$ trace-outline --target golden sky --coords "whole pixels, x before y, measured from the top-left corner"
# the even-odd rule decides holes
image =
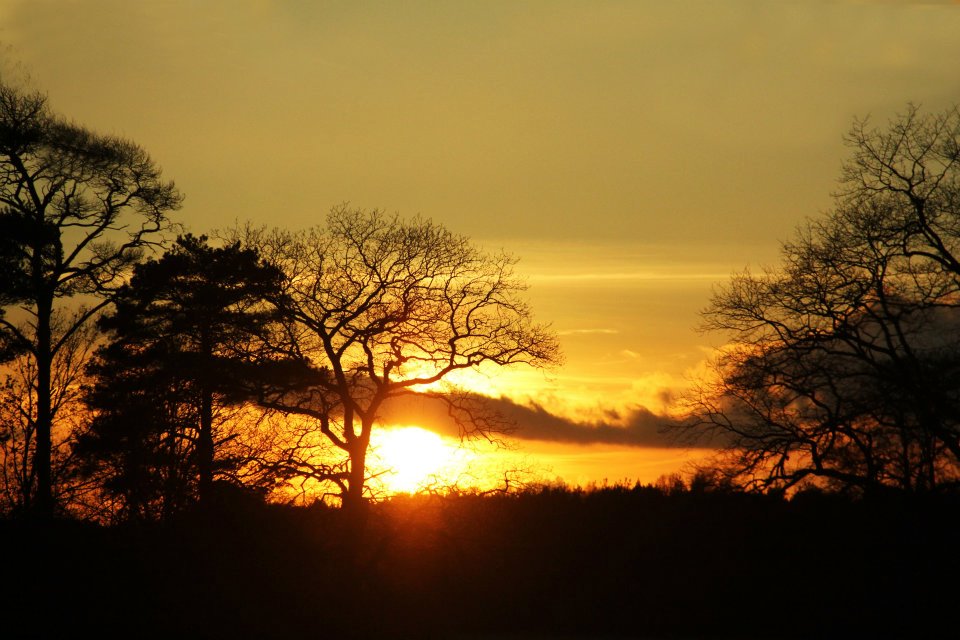
[[[589,424],[631,425],[635,417],[660,412],[723,337],[699,335],[694,326],[715,282],[748,265],[776,263],[778,246],[804,218],[826,210],[845,152],[841,137],[855,117],[870,115],[880,124],[911,100],[933,110],[960,100],[960,6],[951,2],[596,1],[364,2],[92,0],[88,1],[0,0],[0,42],[6,71],[20,63],[59,112],[95,130],[127,136],[145,147],[187,196],[180,218],[197,234],[245,220],[297,228],[319,223],[330,206],[343,203],[429,217],[479,242],[518,254],[538,318],[552,322],[561,337],[567,364],[554,372],[492,378],[488,389]],[[637,477],[648,481],[677,464],[678,452],[570,438],[561,444],[527,440],[522,447],[558,475],[577,480]]]

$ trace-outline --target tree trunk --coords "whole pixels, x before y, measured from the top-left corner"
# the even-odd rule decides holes
[[[361,443],[362,438],[352,441],[352,446],[349,451],[350,461],[350,469],[346,492],[342,496],[343,536],[342,545],[342,552],[349,566],[356,568],[360,565],[365,545],[364,540],[368,516],[368,505],[364,495],[364,483],[365,479],[367,446]],[[360,589],[359,575],[346,580],[353,583],[348,589]],[[355,597],[359,597],[358,591]]]
[[[363,424],[359,435],[353,439],[349,450],[350,462],[350,467],[347,490],[343,497],[342,508],[346,526],[348,556],[358,559],[363,545],[363,540],[366,529],[368,514],[368,503],[364,494],[366,475],[366,461],[372,424]]]
[[[210,382],[211,373],[209,364],[205,365],[200,378],[200,393],[201,397],[200,420],[197,448],[197,458],[199,486],[199,500],[201,504],[208,505],[212,497],[214,448],[213,433],[213,395]],[[211,361],[213,352],[209,328],[202,325],[200,329],[200,351],[206,363]]]
[[[54,508],[51,467],[52,463],[52,404],[51,375],[53,356],[51,352],[51,331],[52,297],[44,296],[38,300],[37,311],[36,344],[37,386],[36,390],[37,398],[36,435],[35,452],[33,464],[37,480],[37,491],[33,509],[36,516],[43,520],[53,518]]]
[[[342,498],[344,511],[358,513],[363,510],[365,502],[364,495],[365,463],[367,448],[361,437],[355,441],[349,452],[350,464],[350,469],[346,492]]]
[[[212,496],[213,484],[214,443],[213,438],[213,393],[205,386],[201,391],[201,402],[200,421],[197,451],[199,486],[199,499],[202,504],[209,504]]]

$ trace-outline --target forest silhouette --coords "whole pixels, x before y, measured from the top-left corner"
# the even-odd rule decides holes
[[[847,140],[852,148],[831,213],[807,223],[783,248],[783,266],[757,275],[745,271],[717,290],[704,315],[706,327],[730,338],[671,430],[716,449],[717,457],[690,476],[586,488],[512,480],[492,489],[452,485],[416,496],[371,494],[370,441],[391,401],[415,398],[442,408],[460,436],[496,440],[508,434],[518,405],[447,384],[455,373],[485,367],[556,367],[562,360],[558,336],[532,315],[511,254],[492,254],[432,221],[336,205],[321,226],[298,232],[247,225],[195,237],[172,217],[183,197],[142,148],[127,140],[96,134],[51,112],[44,94],[0,82],[0,349],[5,375],[0,407],[3,484],[1,542],[9,558],[0,600],[13,637],[51,637],[82,632],[102,637],[454,637],[865,637],[931,634],[955,601],[953,542],[960,497],[960,340],[956,323],[960,284],[960,110],[927,115],[912,105],[884,130],[858,120]],[[625,440],[648,443],[655,415],[640,412]],[[620,427],[602,425],[603,437],[616,442]]]
[[[806,492],[793,499],[668,484],[664,486],[618,486],[587,490],[547,487],[512,495],[462,495],[398,497],[372,505],[359,546],[343,511],[318,504],[311,507],[272,505],[239,493],[206,508],[189,510],[157,525],[105,527],[74,521],[39,524],[7,521],[1,524],[7,558],[2,596],[8,624],[22,632],[10,637],[54,637],[86,631],[104,637],[256,638],[308,635],[336,638],[597,638],[823,638],[930,637],[946,623],[957,592],[949,578],[959,567],[953,541],[959,505],[955,496],[857,501],[837,494]],[[33,619],[19,613],[36,610],[40,601],[44,615]]]

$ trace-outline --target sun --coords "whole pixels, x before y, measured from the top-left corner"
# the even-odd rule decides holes
[[[448,443],[438,434],[416,426],[406,426],[383,429],[373,437],[372,451],[383,473],[379,479],[388,491],[397,493],[408,492],[415,492],[430,482],[451,483],[456,474],[456,469],[462,461],[464,452],[457,447]]]

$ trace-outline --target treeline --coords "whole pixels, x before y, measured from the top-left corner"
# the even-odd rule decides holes
[[[36,630],[38,638],[86,630],[100,637],[254,638],[306,635],[341,638],[602,637],[633,638],[811,638],[929,637],[947,618],[958,593],[951,576],[959,569],[953,538],[960,506],[955,497],[929,495],[924,499],[853,500],[836,494],[807,491],[788,501],[775,496],[687,488],[620,485],[592,490],[546,487],[517,494],[397,497],[371,506],[365,531],[359,539],[342,510],[323,507],[285,507],[235,495],[210,508],[185,511],[164,523],[106,528],[65,521],[56,528],[31,528],[30,523],[7,523],[0,528],[9,560],[1,600],[11,615],[40,597],[52,604]],[[57,553],[43,556],[57,576],[57,597],[50,599],[50,584],[33,570],[23,554],[56,540]]]

